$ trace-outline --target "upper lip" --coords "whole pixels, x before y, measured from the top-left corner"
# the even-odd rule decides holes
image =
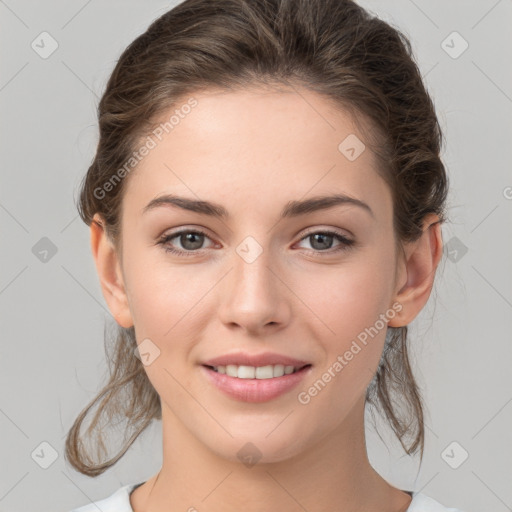
[[[253,366],[255,367],[280,364],[286,366],[293,366],[296,368],[300,368],[309,364],[307,361],[297,359],[284,355],[268,352],[257,354],[251,354],[243,352],[236,352],[238,353],[225,354],[205,361],[201,364],[208,366],[219,366],[236,365]]]

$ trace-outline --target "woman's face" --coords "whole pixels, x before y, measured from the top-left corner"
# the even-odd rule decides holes
[[[246,442],[251,442],[262,454],[262,462],[280,461],[304,451],[326,436],[337,436],[361,403],[381,357],[386,333],[386,321],[401,307],[395,301],[395,246],[391,192],[376,170],[376,160],[349,117],[333,109],[325,99],[308,90],[273,92],[256,89],[239,92],[202,92],[193,96],[197,102],[192,108],[179,108],[173,129],[154,131],[150,149],[127,180],[122,211],[122,278],[138,342],[142,344],[148,377],[161,398],[165,430],[190,434],[215,453],[233,461]],[[276,380],[228,378],[244,386],[236,397],[218,388],[205,364],[209,359],[238,354],[287,356],[309,364],[292,387],[276,395]],[[203,213],[182,208],[163,199],[166,195],[213,203],[223,209],[225,216],[211,215],[212,209],[203,208]],[[342,201],[327,208],[298,208],[304,200],[345,195],[367,205]],[[291,380],[284,375],[279,382]]]

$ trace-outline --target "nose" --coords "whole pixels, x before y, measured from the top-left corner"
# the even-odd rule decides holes
[[[281,329],[288,323],[290,315],[290,305],[288,301],[291,294],[288,290],[278,264],[272,264],[271,257],[268,251],[263,251],[254,261],[246,260],[235,252],[232,259],[232,269],[226,277],[219,295],[220,304],[218,312],[222,323],[231,329],[237,328],[245,331],[250,334],[261,335]]]

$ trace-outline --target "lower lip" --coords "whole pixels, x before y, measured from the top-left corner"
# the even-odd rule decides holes
[[[230,397],[240,401],[256,403],[265,402],[278,397],[289,391],[296,386],[311,371],[311,366],[305,367],[294,373],[269,379],[243,379],[229,376],[225,374],[221,374],[206,366],[202,365],[201,367],[207,378],[220,390]]]

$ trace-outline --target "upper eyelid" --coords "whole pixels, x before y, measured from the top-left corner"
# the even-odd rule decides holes
[[[302,240],[305,237],[312,234],[317,233],[326,233],[336,234],[343,237],[348,238],[353,237],[352,233],[345,229],[345,230],[348,234],[343,233],[341,229],[342,228],[313,228],[309,229],[309,227],[306,232],[304,232],[300,239]]]

